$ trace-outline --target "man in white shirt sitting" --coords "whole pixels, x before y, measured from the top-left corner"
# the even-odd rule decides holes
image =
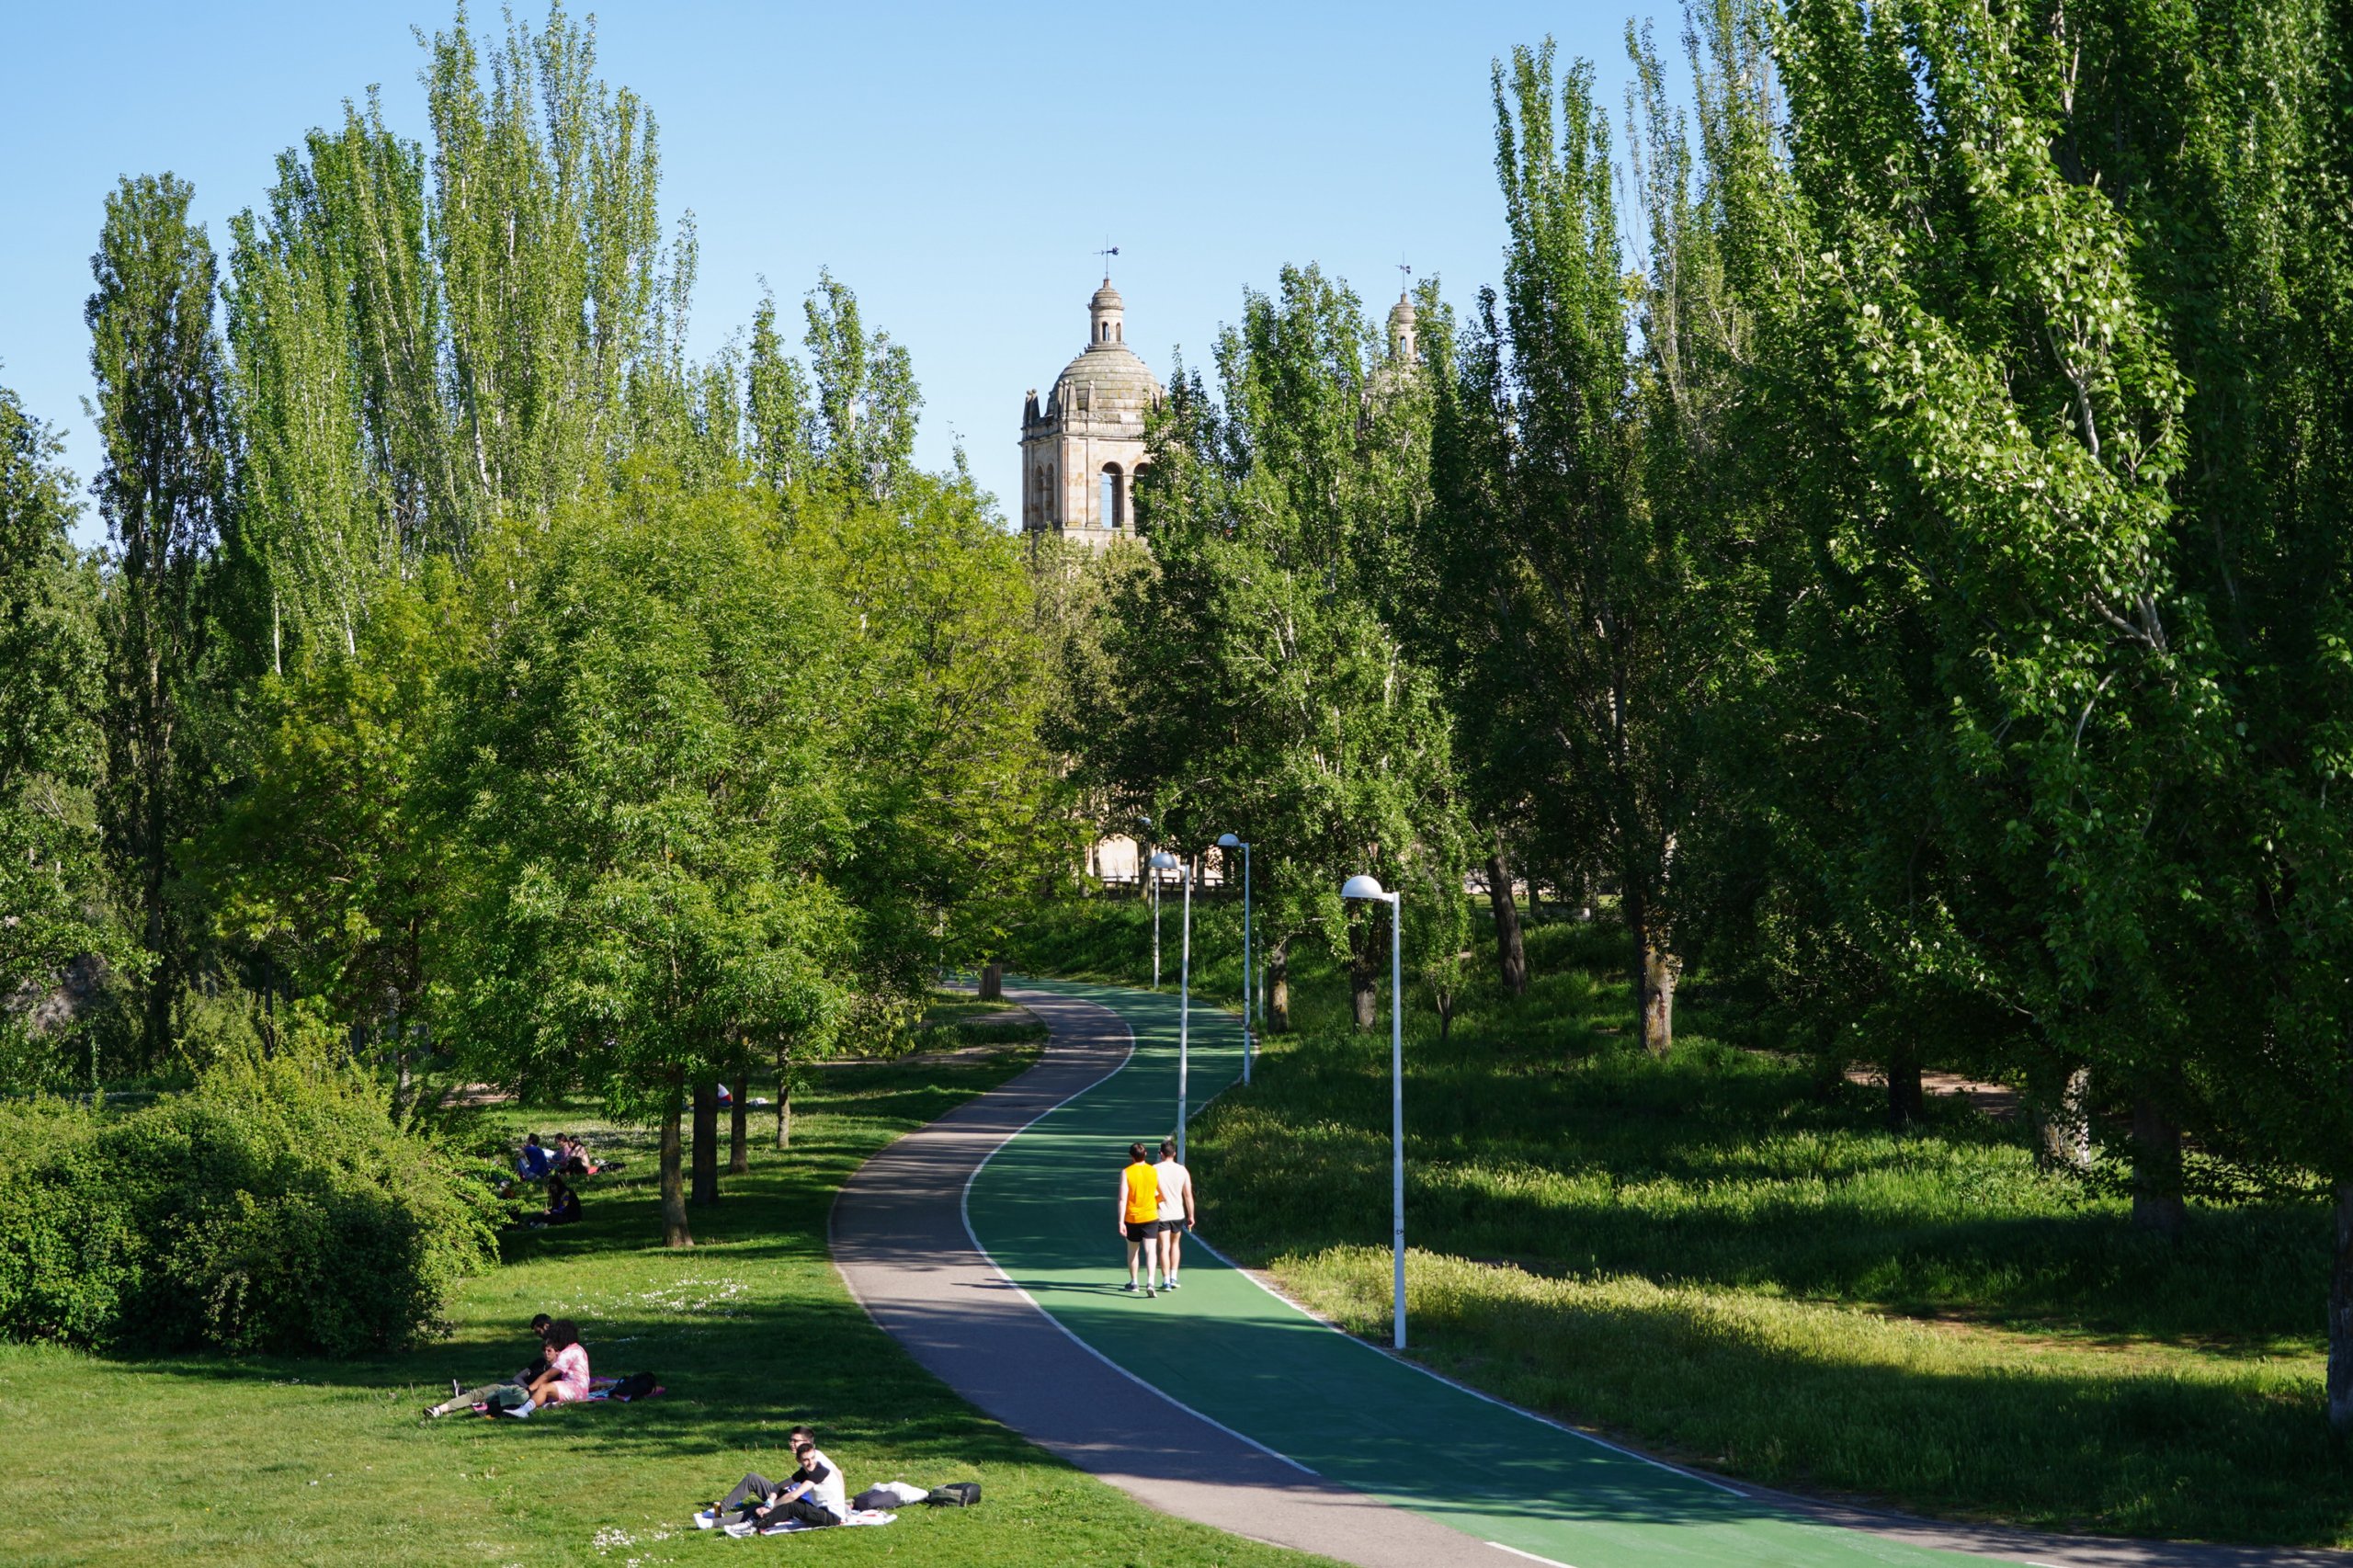
[[[813,1433],[804,1426],[794,1428],[789,1438],[800,1467],[781,1487],[756,1473],[747,1474],[725,1500],[696,1514],[695,1522],[699,1528],[723,1528],[729,1535],[743,1536],[767,1532],[793,1521],[807,1526],[840,1526],[847,1520],[850,1512],[845,1480],[838,1467],[814,1446]],[[741,1508],[737,1521],[722,1524],[725,1514]]]
[[[1194,1191],[1188,1170],[1176,1160],[1175,1141],[1166,1139],[1160,1144],[1161,1160],[1154,1168],[1158,1182],[1161,1267],[1166,1290],[1177,1290],[1180,1244],[1184,1233],[1193,1229],[1197,1219]]]

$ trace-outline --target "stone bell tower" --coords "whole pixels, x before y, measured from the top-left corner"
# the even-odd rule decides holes
[[[1097,548],[1135,534],[1131,494],[1138,467],[1147,462],[1143,423],[1163,398],[1162,387],[1123,340],[1123,301],[1107,278],[1090,300],[1089,342],[1061,373],[1042,406],[1034,389],[1026,398],[1021,441],[1023,469],[1021,517],[1024,532],[1072,539]]]

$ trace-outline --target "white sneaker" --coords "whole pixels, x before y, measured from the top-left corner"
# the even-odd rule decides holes
[[[724,1526],[724,1533],[733,1539],[747,1539],[759,1531],[759,1526],[755,1520],[744,1519]]]
[[[692,1517],[697,1529],[708,1530],[716,1528],[719,1524],[722,1517],[718,1506],[714,1506],[699,1511]]]

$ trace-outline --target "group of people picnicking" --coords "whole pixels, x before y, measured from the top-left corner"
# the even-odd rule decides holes
[[[599,1166],[591,1159],[585,1144],[569,1133],[557,1135],[552,1150],[542,1144],[538,1132],[528,1134],[513,1167],[523,1183],[542,1183],[547,1203],[540,1212],[517,1215],[515,1223],[531,1229],[578,1222],[582,1216],[581,1200],[573,1182],[595,1175]]]
[[[1175,1140],[1162,1141],[1157,1164],[1151,1161],[1144,1142],[1130,1144],[1128,1164],[1121,1173],[1117,1197],[1119,1232],[1127,1243],[1128,1281],[1123,1290],[1151,1297],[1178,1289],[1182,1238],[1196,1225],[1197,1210],[1193,1184],[1188,1168],[1177,1160]]]

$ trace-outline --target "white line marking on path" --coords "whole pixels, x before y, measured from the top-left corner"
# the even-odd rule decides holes
[[[1516,1548],[1498,1541],[1488,1540],[1485,1544],[1518,1557],[1536,1562],[1547,1564],[1552,1568],[1572,1568],[1572,1565]]]
[[[972,1244],[993,1271],[1073,1343],[1126,1379],[1208,1426],[1307,1475],[1322,1479],[1313,1469],[1188,1405],[1127,1369],[1083,1339],[1040,1303],[1004,1270],[979,1239],[970,1219],[969,1198],[972,1185],[993,1159],[1017,1136],[1056,1110],[1097,1088],[1129,1067],[1138,1046],[1132,1029],[1128,1028],[1129,1048],[1120,1065],[1041,1112],[1010,1132],[978,1163],[968,1176],[960,1198],[960,1215]]]
[[[1748,1494],[1736,1487],[1695,1471],[1685,1470],[1633,1449],[1628,1449],[1534,1411],[1518,1405],[1456,1381],[1423,1364],[1394,1354],[1351,1334],[1269,1287],[1251,1271],[1242,1267],[1198,1233],[1191,1233],[1186,1239],[1203,1247],[1232,1269],[1274,1299],[1312,1322],[1338,1335],[1349,1342],[1485,1403],[1677,1476],[1694,1481],[1736,1497],[1747,1498]],[[1080,996],[1069,998],[1088,1003],[1112,1015],[1129,1033],[1131,1061],[1137,1046],[1132,1026],[1119,1011],[1091,998]],[[1229,1084],[1217,1092],[1221,1095],[1233,1085]],[[1107,1081],[1110,1074],[1097,1083]],[[1121,1071],[1128,1064],[1123,1061]]]

